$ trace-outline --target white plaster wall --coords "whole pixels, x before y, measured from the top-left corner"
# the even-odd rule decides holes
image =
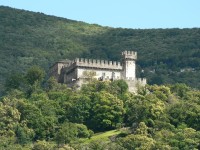
[[[131,61],[133,60],[129,61],[124,62],[126,63],[125,66],[126,64],[125,68],[124,72],[125,70],[125,78],[130,78],[135,79],[136,78],[135,71],[136,70],[135,61]]]
[[[77,71],[77,78],[82,78],[83,76],[83,72],[86,71],[92,71],[96,72],[96,74],[95,78],[97,78],[97,79],[103,76],[103,74],[105,74],[105,78],[107,78],[111,79],[112,77],[113,71],[115,74],[115,78],[117,79],[121,79],[121,76],[120,71],[116,71],[104,70],[96,69],[92,69],[78,68]]]

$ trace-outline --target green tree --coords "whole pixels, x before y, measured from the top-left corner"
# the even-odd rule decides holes
[[[172,124],[175,124],[173,125],[178,126],[184,123],[185,124],[189,127],[191,127],[197,130],[199,130],[200,128],[199,126],[200,122],[200,105],[192,101],[180,101],[180,102],[173,105],[169,107],[169,108],[168,112],[170,116],[169,118]]]
[[[55,145],[51,144],[48,142],[44,140],[43,141],[39,140],[36,140],[38,141],[34,143],[32,150],[53,150],[55,147]]]
[[[66,115],[69,120],[69,121],[77,123],[86,123],[88,119],[90,116],[91,105],[91,101],[89,97],[85,95],[81,95],[83,94],[79,95],[75,95],[70,98],[71,105],[69,105],[69,111],[67,112],[68,114]]]
[[[93,132],[92,130],[88,130],[87,126],[86,126],[82,124],[75,124],[76,128],[77,126],[77,130],[78,134],[77,137],[82,138],[88,138],[92,136]]]
[[[148,128],[144,122],[140,122],[137,129],[136,130],[135,134],[136,132],[136,134],[145,135],[147,136],[148,134],[148,130],[147,132]]]
[[[1,134],[0,139],[0,149],[3,150],[14,150],[12,149],[18,150],[22,150],[23,149],[21,145],[20,144],[16,144],[16,138],[12,136],[13,137],[2,136]]]
[[[167,116],[163,115],[165,114],[166,107],[163,101],[159,100],[155,95],[151,94],[147,94],[146,96],[136,95],[132,98],[130,99],[126,102],[128,122],[130,123],[134,123],[134,122],[138,123],[142,121],[146,123],[151,119],[152,121],[155,120],[159,119],[163,119]]]
[[[172,92],[177,94],[177,96],[181,97],[179,98],[184,98],[187,94],[187,92],[191,89],[185,84],[177,84],[179,83],[176,84],[171,86],[171,90]]]
[[[200,136],[200,132],[195,130],[191,128],[182,128],[184,129],[169,130],[163,129],[159,131],[156,132],[154,138],[156,141],[156,148],[171,149],[197,149],[199,148]]]
[[[35,105],[29,102],[22,100],[20,100],[18,104],[17,108],[21,114],[21,120],[23,120],[27,122],[28,129],[29,128],[30,128],[34,130],[35,134],[34,140],[40,139],[44,139],[45,138],[47,133],[45,132],[48,131],[44,129],[48,128],[48,125],[46,123],[45,117],[42,114],[40,109]]]
[[[39,67],[38,66],[34,66],[29,69],[28,70],[25,76],[25,78],[28,83],[28,84],[33,85],[36,81],[39,82],[43,81],[43,80],[45,76],[45,71]]]
[[[55,136],[55,139],[58,145],[63,144],[67,144],[71,141],[77,138],[78,132],[77,128],[75,124],[68,122],[64,122],[66,123],[63,123],[58,131]]]
[[[5,97],[1,103],[0,101],[0,135],[13,136],[15,136],[15,128],[19,123],[21,115],[19,111],[14,105],[15,105],[10,99],[6,98]]]
[[[102,91],[98,93],[94,93],[92,97],[92,103],[91,118],[91,122],[87,125],[90,126],[92,129],[97,130],[105,130],[110,129],[116,127],[117,123],[122,123],[123,119],[123,115],[125,111],[123,107],[123,101],[120,100],[116,97],[111,94],[104,91]]]
[[[57,126],[60,112],[61,111],[61,107],[57,101],[49,100],[46,94],[39,94],[39,96],[38,97],[35,93],[34,98],[34,99],[38,99],[34,101],[33,100],[33,104],[35,104],[41,112],[42,117],[44,122],[44,127],[43,125],[44,131],[43,131],[45,134],[46,140],[53,138],[55,130]],[[33,98],[32,96],[31,99]]]
[[[22,145],[26,145],[24,144],[30,143],[32,142],[35,135],[35,133],[33,129],[28,128],[26,122],[24,121],[22,122],[18,125],[17,126],[15,130],[16,135],[17,139],[17,143],[21,144]]]
[[[118,140],[118,144],[125,148],[126,149],[144,150],[153,150],[155,147],[156,141],[153,139],[149,137],[148,136],[146,131],[147,129],[146,125],[144,123],[140,123],[140,124],[136,132],[136,134],[132,134]]]
[[[64,91],[66,92],[71,90],[72,89],[68,88],[66,84],[62,84],[57,82],[57,81],[54,77],[50,77],[47,81],[46,84],[46,88],[48,92],[51,92],[55,91],[53,92],[58,91],[56,92],[61,91],[59,92]]]
[[[19,73],[13,73],[6,79],[5,86],[6,91],[9,91],[13,89],[19,89],[24,83],[23,75]]]
[[[123,94],[124,93],[128,90],[128,86],[126,82],[123,80],[116,80],[110,83],[112,84],[110,86],[114,89],[113,93],[115,91],[117,93]]]

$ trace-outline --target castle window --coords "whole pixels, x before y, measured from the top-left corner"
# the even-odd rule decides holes
[[[112,77],[114,80],[115,76],[115,72],[112,72]]]

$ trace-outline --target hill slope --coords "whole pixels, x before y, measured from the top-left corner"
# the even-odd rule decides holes
[[[157,83],[157,84],[181,82],[186,83],[194,87],[200,88],[200,81],[199,77],[200,73],[200,28],[186,29],[128,29],[104,27],[97,25],[80,22],[46,15],[41,13],[37,13],[21,10],[13,9],[8,7],[0,6],[0,81],[1,89],[6,77],[11,73],[17,71],[21,72],[33,65],[39,65],[47,70],[55,61],[62,59],[80,57],[107,59],[116,60],[120,60],[120,52],[126,49],[138,51],[138,75],[147,77],[150,84]],[[144,68],[144,73],[141,73],[141,68]]]

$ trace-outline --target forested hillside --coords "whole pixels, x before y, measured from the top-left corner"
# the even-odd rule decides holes
[[[116,80],[112,82],[106,81],[98,81],[92,78],[79,90],[67,88],[67,85],[59,84],[53,77],[44,82],[45,73],[41,68],[34,66],[29,69],[23,74],[19,74],[18,79],[14,78],[9,79],[17,86],[13,87],[13,84],[7,85],[7,94],[0,98],[0,149],[5,150],[79,150],[87,149],[88,150],[155,150],[195,150],[200,149],[200,91],[191,88],[183,84],[177,84],[165,86],[159,86],[155,85],[138,88],[138,94],[128,93],[128,86],[124,80]]]
[[[42,67],[47,71],[54,62],[61,59],[80,57],[95,58],[101,59],[120,60],[121,51],[126,50],[134,50],[138,52],[138,76],[147,77],[149,84],[153,84],[174,83],[178,82],[185,83],[193,87],[200,88],[200,58],[200,28],[186,29],[128,29],[104,27],[94,24],[89,24],[52,16],[48,16],[41,13],[37,13],[0,6],[0,87],[1,89],[7,77],[14,72],[22,72],[33,65],[38,65]],[[141,73],[141,67],[145,71]]]

